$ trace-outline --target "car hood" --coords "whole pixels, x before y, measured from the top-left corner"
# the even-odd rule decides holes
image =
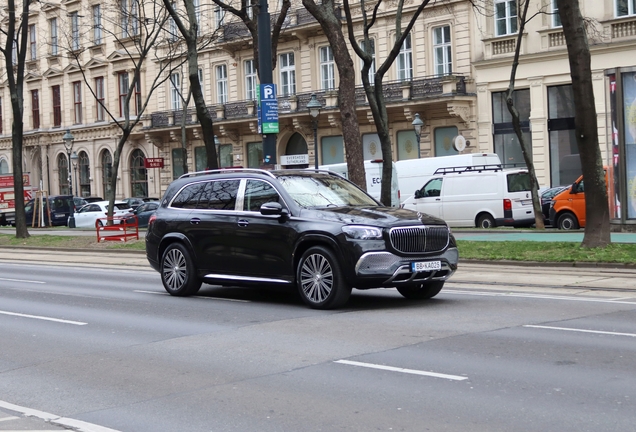
[[[307,217],[331,221],[340,222],[344,224],[367,224],[377,226],[392,226],[420,224],[442,225],[446,225],[445,221],[430,215],[406,209],[380,206],[345,206],[340,207],[313,209],[304,209],[301,214],[302,217]]]

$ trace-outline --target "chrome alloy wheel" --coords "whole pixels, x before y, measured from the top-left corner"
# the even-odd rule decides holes
[[[187,277],[187,266],[186,259],[183,254],[179,249],[174,248],[168,251],[163,260],[162,276],[165,283],[170,289],[177,291],[183,287]]]
[[[327,298],[333,289],[334,281],[333,271],[329,262],[325,256],[321,254],[312,254],[307,256],[302,265],[300,273],[301,285],[303,291],[307,299],[315,303],[321,303]]]

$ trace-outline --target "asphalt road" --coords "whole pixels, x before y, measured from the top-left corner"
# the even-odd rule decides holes
[[[636,420],[636,362],[636,291],[611,281],[621,280],[622,273],[589,272],[579,279],[559,280],[556,268],[549,279],[531,269],[504,268],[494,281],[492,268],[461,275],[429,303],[404,300],[395,290],[355,291],[346,309],[325,312],[307,309],[295,296],[287,292],[205,286],[195,298],[176,298],[165,295],[157,274],[143,268],[101,268],[0,262],[0,411],[12,406],[51,414],[67,421],[81,421],[85,430],[156,431],[367,431],[372,430],[433,431],[604,431],[631,430]],[[0,422],[1,429],[15,420]]]

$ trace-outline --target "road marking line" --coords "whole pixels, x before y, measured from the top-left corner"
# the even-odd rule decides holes
[[[570,328],[556,327],[551,326],[529,325],[523,325],[523,327],[545,329],[558,330],[565,331],[569,331],[587,333],[599,334],[619,336],[623,336],[636,337],[636,334],[629,333],[625,333],[602,331],[590,330]]]
[[[424,371],[400,368],[387,366],[353,361],[345,360],[338,360],[334,363],[346,364],[347,365],[363,367],[397,372],[411,374],[427,376],[446,379],[458,381],[467,380],[467,377],[430,372]]]
[[[47,283],[43,281],[25,280],[18,279],[4,278],[0,278],[0,281],[20,282],[28,283],[45,284]]]
[[[251,301],[247,300],[233,299],[214,297],[198,296],[189,296],[192,298],[197,298],[211,300],[229,301],[232,302],[242,302],[246,303]],[[160,295],[169,296],[170,294],[166,292],[158,292],[150,291],[138,290],[134,290],[134,292],[141,293]]]
[[[36,417],[55,425],[66,426],[80,432],[121,432],[113,429],[74,419],[62,417],[49,413],[24,407],[16,405],[0,400],[0,408],[4,408],[12,411],[19,412],[28,417]]]
[[[455,290],[445,290],[441,293],[454,294],[459,294],[479,296],[506,297],[532,298],[535,299],[545,299],[562,300],[586,302],[608,303],[613,304],[621,304],[636,305],[636,299],[633,301],[619,301],[612,299],[607,300],[603,299],[583,298],[577,297],[559,296],[549,295],[529,294],[507,293],[497,293]]]
[[[0,422],[14,420],[19,419],[19,417],[14,416],[10,416],[8,417],[0,418]]]
[[[76,325],[80,326],[82,325],[86,325],[89,323],[67,320],[54,318],[41,316],[31,315],[5,311],[0,311],[0,314],[20,317],[36,319],[50,321],[62,323]]]

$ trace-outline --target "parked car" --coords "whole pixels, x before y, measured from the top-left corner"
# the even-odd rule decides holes
[[[73,196],[74,207],[75,205],[75,210],[77,210],[88,203],[84,198],[75,196],[74,198]]]
[[[138,227],[143,228],[148,226],[148,222],[150,218],[155,212],[159,206],[159,201],[152,201],[150,202],[145,202],[137,207],[137,208],[133,210],[133,214],[137,216]]]
[[[234,169],[212,171],[205,175],[186,174],[169,185],[156,212],[150,219],[146,236],[146,255],[151,266],[160,273],[164,288],[173,296],[186,296],[196,294],[203,282],[220,285],[275,285],[296,288],[306,305],[318,309],[335,308],[346,304],[352,289],[395,287],[405,297],[411,299],[428,299],[438,294],[446,281],[456,270],[459,256],[455,240],[445,222],[438,218],[408,210],[383,206],[355,185],[336,173],[328,171]]]
[[[70,195],[52,195],[43,201],[42,209],[36,207],[35,199],[29,200],[25,205],[25,212],[26,222],[28,226],[40,226],[42,221],[44,224],[43,226],[62,226],[67,225],[69,216],[74,212],[74,197]],[[34,219],[34,211],[36,211],[36,215]],[[50,213],[50,222],[49,219],[49,211]]]
[[[89,203],[74,213],[75,222],[76,228],[94,228],[98,225],[101,226],[106,225],[106,220],[108,212],[108,201],[99,201],[97,202]],[[122,201],[117,201],[114,203],[115,209],[114,207],[113,217],[117,218],[127,216],[132,214],[132,208],[126,203]],[[114,219],[113,223],[117,224],[121,223],[121,219]]]
[[[540,198],[543,217],[545,225],[550,224],[549,211],[551,204],[552,199],[558,194],[570,186],[555,186],[557,187],[548,188],[542,192]]]
[[[90,197],[85,197],[84,199],[89,203],[101,201],[105,201],[104,200],[102,197],[96,196],[92,196]]]

